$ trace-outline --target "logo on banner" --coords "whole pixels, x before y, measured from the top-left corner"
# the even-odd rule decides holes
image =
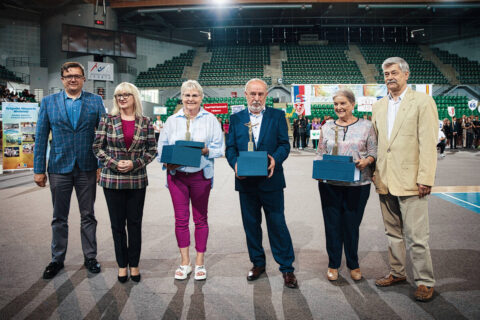
[[[299,86],[295,86],[293,87],[294,95],[294,101],[295,103],[300,102],[304,102],[306,101],[305,94],[305,86],[303,85]]]
[[[297,102],[299,103],[294,103],[295,113],[296,111],[297,115],[301,115],[305,113],[305,106],[304,102]]]
[[[448,113],[450,117],[454,117],[455,115],[455,107],[451,106],[449,106],[448,109]]]
[[[470,109],[472,111],[476,109],[478,105],[478,101],[476,100],[471,100],[469,101],[468,102],[468,106]]]
[[[94,62],[89,61],[88,64],[88,79],[91,80],[95,80],[114,81],[114,65],[110,63]]]

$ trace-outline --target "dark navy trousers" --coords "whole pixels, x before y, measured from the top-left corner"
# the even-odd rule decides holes
[[[262,216],[261,207],[264,210],[269,240],[273,256],[276,262],[280,265],[279,270],[282,272],[294,272],[293,262],[295,258],[291,237],[285,221],[284,210],[284,195],[283,190],[270,192],[239,192],[243,224],[246,235],[248,250],[250,259],[254,266],[265,266],[266,263],[265,254],[262,244],[262,230],[261,226],[262,220]]]
[[[325,228],[326,240],[326,247],[329,259],[329,268],[337,269],[341,266],[342,250],[342,246],[344,249],[347,266],[351,270],[359,268],[358,258],[359,228],[363,217],[364,211],[370,192],[370,184],[361,186],[337,186],[322,182],[319,182],[319,188]]]

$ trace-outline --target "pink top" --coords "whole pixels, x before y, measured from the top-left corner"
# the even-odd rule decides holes
[[[224,123],[223,126],[224,131],[227,135],[229,132],[229,123]]]
[[[135,120],[122,120],[122,126],[124,137],[124,139],[127,149],[129,149],[133,140],[135,128]]]

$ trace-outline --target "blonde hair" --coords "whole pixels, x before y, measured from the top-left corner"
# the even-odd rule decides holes
[[[128,82],[122,82],[115,88],[114,95],[113,104],[113,108],[111,112],[112,115],[116,115],[120,113],[120,109],[118,105],[117,100],[115,97],[117,94],[121,94],[128,93],[132,94],[134,99],[134,107],[135,115],[139,117],[143,117],[143,110],[140,97],[140,93],[137,87],[134,85]]]

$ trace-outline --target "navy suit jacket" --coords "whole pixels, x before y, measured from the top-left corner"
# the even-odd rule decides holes
[[[275,162],[274,174],[271,178],[263,177],[248,177],[244,179],[235,178],[235,190],[242,192],[275,191],[281,190],[286,187],[282,164],[288,156],[290,151],[290,145],[288,135],[288,130],[284,112],[267,106],[263,115],[261,127],[259,135],[258,144],[254,146],[256,151],[265,151],[274,158]],[[249,139],[248,127],[244,125],[250,121],[250,117],[247,109],[230,116],[230,125],[226,148],[226,156],[230,166],[234,169],[240,151],[247,151]]]
[[[82,93],[82,104],[80,116],[76,128],[73,127],[68,117],[66,109],[63,91],[44,97],[42,100],[38,117],[36,130],[34,154],[34,173],[45,173],[46,165],[46,153],[50,131],[52,135],[48,165],[48,172],[58,174],[68,173],[72,172],[76,162],[82,171],[92,171],[98,169],[98,162],[92,150],[92,147],[95,136],[95,131],[98,126],[101,117],[105,112],[105,108],[102,100],[100,96],[84,91]]]

